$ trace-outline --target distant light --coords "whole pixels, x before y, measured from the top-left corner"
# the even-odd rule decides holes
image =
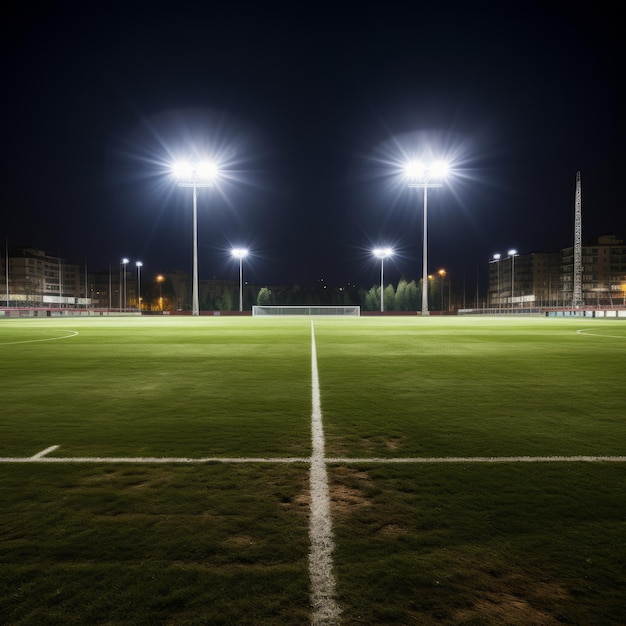
[[[378,258],[379,258],[383,259],[393,255],[393,251],[394,252],[392,248],[387,247],[385,248],[376,248],[371,252]]]
[[[493,255],[493,259],[497,261],[500,260],[501,256],[501,254],[499,253],[497,253]]]
[[[518,254],[517,250],[516,249],[512,249],[508,251],[508,255],[510,256],[514,256]]]
[[[139,268],[143,266],[143,263],[141,261],[137,261],[136,264],[137,267]]]
[[[248,249],[242,248],[233,248],[231,251],[232,256],[236,258],[240,258],[241,259],[246,257],[249,253]]]
[[[126,264],[129,263],[129,259],[127,258],[123,258],[121,262],[122,264]]]

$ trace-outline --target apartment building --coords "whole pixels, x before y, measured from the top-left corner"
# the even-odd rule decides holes
[[[0,271],[4,281],[4,289],[0,290],[0,304],[4,306],[19,307],[43,307],[66,308],[85,307],[90,304],[85,273],[79,266],[59,257],[50,256],[43,251],[31,248],[10,249],[0,263]]]
[[[556,253],[509,254],[505,257],[491,260],[489,264],[489,308],[545,307],[568,306],[572,304],[574,287],[574,247],[567,247]],[[602,235],[582,246],[582,294],[583,306],[611,306],[626,303],[626,244],[614,235]]]

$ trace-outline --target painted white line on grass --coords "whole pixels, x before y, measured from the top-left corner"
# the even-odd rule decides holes
[[[40,459],[50,453],[59,448],[59,445],[53,445],[36,454],[31,457],[32,460],[36,460]]]
[[[52,337],[39,339],[27,340],[11,342],[0,342],[0,345],[12,345],[32,343],[39,342],[50,341],[68,338],[74,337],[78,335],[78,331],[68,330],[63,330],[59,332],[70,333],[59,337]]]
[[[50,457],[45,455],[61,447],[57,445],[29,457],[0,457],[0,463],[72,463],[95,464],[99,463],[110,464],[249,464],[280,463],[284,464],[311,463],[311,457],[141,457]],[[381,463],[394,464],[403,463],[412,464],[497,463],[540,463],[571,462],[608,463],[626,463],[626,456],[609,455],[605,456],[579,455],[575,456],[518,456],[496,457],[354,457],[323,457],[317,460],[327,464],[377,464]]]
[[[263,458],[259,457],[211,457],[199,458],[177,457],[43,457],[39,455],[29,457],[0,457],[0,463],[82,463],[135,464],[214,464],[277,463],[310,463],[310,457]]]
[[[609,338],[626,339],[626,336],[619,336],[603,334],[595,332],[589,332],[593,329],[580,329],[575,332],[580,335],[592,336],[596,337]]]
[[[311,420],[312,442],[312,450],[310,474],[310,485],[311,505],[309,535],[311,544],[309,558],[309,571],[311,583],[311,592],[312,614],[311,623],[315,626],[328,626],[339,623],[340,609],[335,600],[335,583],[332,558],[334,543],[332,535],[332,521],[330,511],[330,500],[324,450],[324,440],[314,326],[311,320],[312,415]]]
[[[404,457],[384,458],[380,457],[368,458],[350,458],[346,457],[326,458],[326,463],[342,464],[365,463],[410,463],[419,464],[474,463],[540,463],[545,462],[549,463],[560,462],[626,462],[626,456],[596,456],[580,455],[578,456],[521,456],[499,457]]]

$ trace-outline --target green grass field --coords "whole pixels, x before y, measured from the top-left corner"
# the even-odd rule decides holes
[[[149,318],[97,318],[9,319],[0,321],[0,529],[0,623],[10,625],[311,624],[309,457],[312,453],[311,320],[295,318]],[[317,318],[313,320],[334,542],[333,569],[342,624],[623,624],[626,599],[626,393],[626,320],[519,318]]]

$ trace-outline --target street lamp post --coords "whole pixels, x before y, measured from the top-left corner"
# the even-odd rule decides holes
[[[239,312],[243,311],[243,260],[248,254],[248,250],[244,248],[233,248],[231,252],[232,256],[239,259]]]
[[[137,274],[137,295],[138,309],[141,313],[141,268],[143,264],[140,260],[136,262]]]
[[[159,288],[159,307],[162,312],[163,310],[162,287],[162,283],[165,279],[163,275],[158,275],[156,278]]]
[[[186,162],[182,162],[176,164],[173,168],[173,172],[178,181],[178,186],[191,188],[193,191],[193,262],[192,285],[192,315],[199,316],[198,275],[198,249],[197,206],[197,201],[198,189],[212,187],[217,174],[217,168],[213,163],[207,162],[202,162],[193,164]]]
[[[126,266],[129,262],[129,259],[123,258],[121,262],[121,267],[123,275],[122,281],[122,285],[120,287],[120,312],[122,308],[126,309]]]
[[[509,256],[511,259],[511,308],[513,308],[514,300],[515,279],[514,275],[515,271],[515,258],[518,254],[517,250],[513,249],[508,251]]]
[[[386,248],[377,248],[372,251],[374,255],[381,260],[381,272],[380,295],[380,311],[383,312],[384,310],[384,259],[390,257],[393,253],[393,249],[388,247]]]
[[[447,273],[445,269],[441,269],[437,272],[440,278],[440,286],[441,310],[443,313],[444,307],[444,289],[443,291],[444,284],[444,280],[447,275]],[[449,302],[450,298],[448,298]]]
[[[427,239],[427,189],[442,187],[442,181],[446,176],[448,169],[447,165],[442,162],[436,162],[431,165],[425,165],[420,162],[410,162],[405,166],[405,171],[409,180],[408,187],[421,188],[424,190],[423,211],[423,254],[422,293],[422,315],[429,315],[428,302]]]

